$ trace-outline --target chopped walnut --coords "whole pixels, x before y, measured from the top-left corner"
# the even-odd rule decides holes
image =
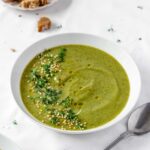
[[[40,0],[39,3],[40,1],[40,6],[44,6],[44,5],[48,4],[48,0]]]
[[[4,0],[4,2],[8,3],[12,3],[16,2],[16,3],[21,1],[19,0]]]
[[[39,7],[39,0],[24,0],[20,3],[20,7],[27,8],[34,8]]]
[[[47,3],[48,5],[48,0],[22,0],[20,4],[20,7],[27,8],[35,8],[46,5]]]
[[[25,8],[35,8],[43,6],[48,4],[49,2],[49,0],[3,0],[7,3],[18,3],[20,7]]]
[[[42,31],[47,30],[51,28],[52,23],[50,19],[46,17],[41,17],[39,21],[38,22],[38,32],[44,32]]]

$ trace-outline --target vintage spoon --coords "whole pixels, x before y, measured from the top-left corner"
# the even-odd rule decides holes
[[[114,141],[106,148],[103,150],[110,150],[119,142],[127,137],[132,136],[138,135],[142,135],[146,133],[150,132],[150,103],[145,103],[147,104],[144,104],[136,109],[130,116],[128,120],[127,129],[127,131],[123,133]]]

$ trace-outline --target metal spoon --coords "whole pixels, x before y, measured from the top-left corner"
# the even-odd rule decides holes
[[[146,133],[150,132],[150,103],[145,103],[147,104],[144,104],[136,109],[130,116],[128,120],[127,129],[127,131],[123,133],[114,141],[106,148],[103,150],[110,150],[118,143],[122,140],[130,136],[141,135],[145,134]]]

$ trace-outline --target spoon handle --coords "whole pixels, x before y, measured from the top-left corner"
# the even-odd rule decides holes
[[[109,145],[103,150],[110,150],[117,144],[122,140],[130,136],[135,135],[131,132],[127,131],[123,133]]]

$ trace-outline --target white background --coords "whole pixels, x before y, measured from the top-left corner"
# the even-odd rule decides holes
[[[142,77],[142,89],[137,106],[150,100],[150,25],[150,0],[61,0],[53,6],[47,9],[38,12],[40,15],[36,15],[37,12],[24,12],[11,9],[0,4],[0,132],[14,140],[23,150],[101,150],[122,132],[126,130],[125,124],[125,120],[110,128],[96,133],[84,135],[66,135],[47,130],[47,129],[40,127],[34,123],[27,117],[23,114],[16,104],[12,96],[10,88],[10,75],[13,64],[25,47],[38,40],[44,37],[62,32],[79,32],[90,33],[98,35],[108,39],[124,47],[126,47],[138,66]],[[122,141],[119,145],[114,148],[114,150],[150,150],[150,134],[147,134],[139,137],[132,137],[126,140]],[[52,28],[53,30],[42,33],[38,33],[36,27],[37,21],[42,15],[49,16],[56,25],[62,24],[63,28],[59,29]],[[114,32],[108,32],[109,27],[113,27]],[[12,124],[13,120],[17,121],[18,125]],[[11,48],[17,49],[15,53],[11,51]],[[117,43],[117,39],[121,39],[121,43]],[[142,9],[138,8],[138,6],[142,6]],[[22,17],[18,17],[18,15],[22,15]],[[142,40],[138,40],[141,36]]]

